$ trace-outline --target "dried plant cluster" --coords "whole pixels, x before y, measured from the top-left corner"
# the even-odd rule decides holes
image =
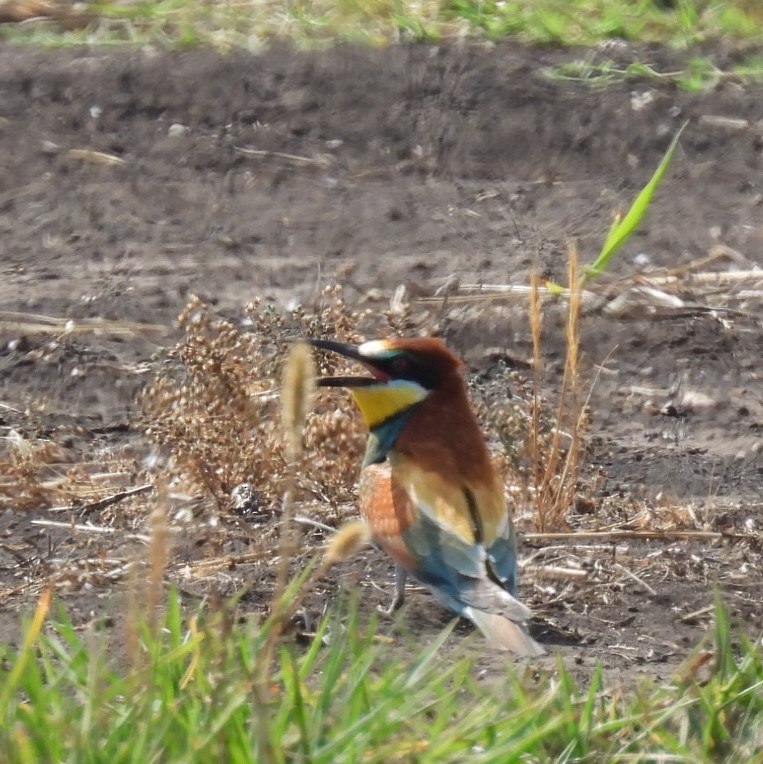
[[[304,337],[327,337],[349,342],[361,342],[364,329],[372,336],[389,336],[404,329],[406,311],[375,312],[348,307],[339,286],[325,288],[317,306],[311,310],[304,307],[282,312],[257,300],[245,307],[243,320],[238,326],[218,316],[198,298],[192,298],[179,318],[184,337],[163,357],[156,380],[142,393],[145,430],[150,439],[170,453],[168,467],[174,487],[189,495],[202,493],[213,497],[222,513],[234,509],[241,486],[250,486],[259,507],[277,504],[282,494],[288,459],[280,419],[280,391],[276,384],[290,345]],[[314,498],[335,506],[351,499],[364,443],[362,424],[340,392],[321,391],[307,415],[302,440],[305,467],[296,479],[297,498]],[[335,374],[346,361],[321,357],[319,374]]]
[[[46,482],[45,473],[61,459],[61,450],[57,445],[49,441],[33,442],[24,438],[18,432],[13,432],[5,441],[5,446],[0,455],[0,503],[13,506],[19,510],[27,509],[36,505],[48,503],[58,492]]]
[[[104,472],[103,462],[71,462],[63,448],[53,440],[24,435],[14,429],[0,441],[0,508],[10,507],[17,511],[27,511],[38,507],[59,505],[76,507],[97,500],[113,488],[111,478],[121,476],[120,467],[116,459],[112,460],[115,472]]]

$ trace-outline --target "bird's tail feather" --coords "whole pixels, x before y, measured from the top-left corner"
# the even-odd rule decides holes
[[[531,615],[530,609],[520,602],[507,591],[491,581],[486,579],[469,579],[463,578],[458,593],[458,600],[475,611],[483,611],[501,615],[515,622],[523,622],[529,619]]]
[[[528,634],[524,626],[498,614],[467,608],[465,613],[483,633],[492,646],[509,650],[522,657],[535,657],[545,654],[545,650]]]

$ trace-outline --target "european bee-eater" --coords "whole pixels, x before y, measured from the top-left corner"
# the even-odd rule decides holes
[[[494,466],[476,418],[469,404],[460,361],[440,340],[428,338],[373,340],[357,346],[326,340],[307,340],[315,347],[339,353],[364,365],[371,377],[329,377],[318,379],[318,386],[348,388],[357,402],[369,432],[359,491],[360,511],[374,542],[391,556],[397,567],[396,590],[390,612],[402,606],[407,573],[425,585],[443,605],[475,623],[493,645],[527,656],[542,655],[544,651],[528,634],[523,623],[530,617],[530,610],[516,599],[516,540],[502,481]]]

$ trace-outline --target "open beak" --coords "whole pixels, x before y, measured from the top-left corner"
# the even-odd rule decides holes
[[[306,339],[306,342],[314,347],[330,351],[359,362],[374,376],[370,377],[362,377],[348,376],[319,378],[316,383],[318,386],[331,387],[362,387],[388,381],[389,377],[385,374],[359,352],[359,348],[354,345],[328,340]]]

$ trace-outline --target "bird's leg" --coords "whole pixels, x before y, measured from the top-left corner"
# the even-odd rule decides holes
[[[379,611],[385,615],[390,616],[394,614],[404,603],[405,597],[405,587],[407,576],[406,570],[397,564],[395,567],[395,593],[392,601],[389,607],[385,609],[380,606]]]

